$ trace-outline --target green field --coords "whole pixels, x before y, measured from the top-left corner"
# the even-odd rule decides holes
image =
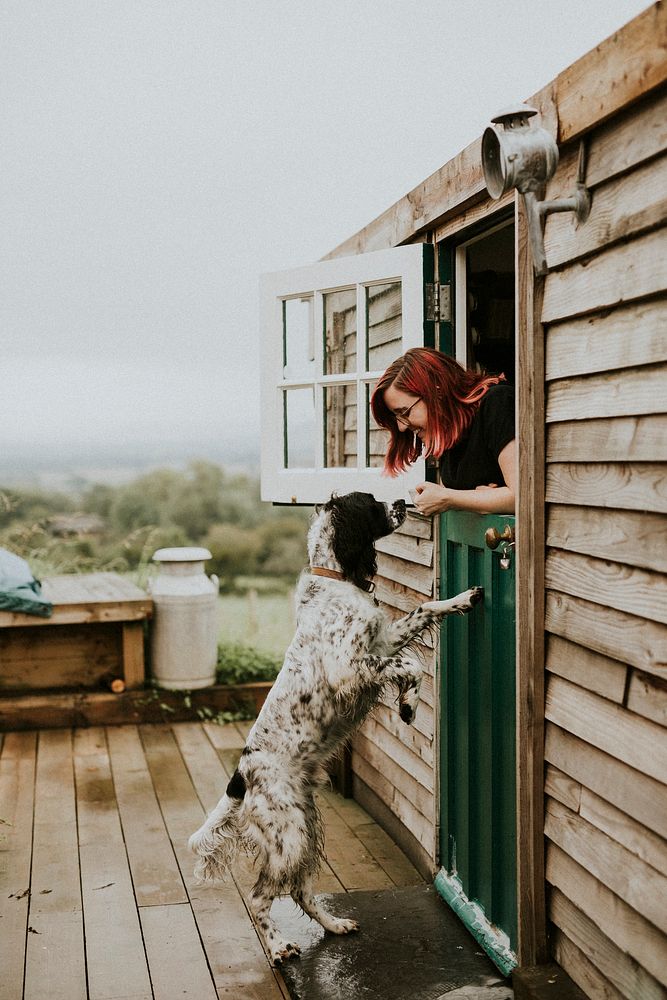
[[[220,617],[220,628],[219,637],[221,641],[241,643],[278,656],[282,657],[293,636],[294,627],[292,594],[257,594],[254,598],[250,595],[232,595],[220,595],[219,601]]]

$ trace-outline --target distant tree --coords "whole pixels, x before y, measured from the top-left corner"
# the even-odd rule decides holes
[[[224,581],[228,581],[239,575],[252,575],[257,572],[259,554],[261,546],[261,540],[256,530],[251,530],[228,524],[217,524],[212,526],[203,539],[203,545],[211,551],[212,559],[209,564],[210,569]]]

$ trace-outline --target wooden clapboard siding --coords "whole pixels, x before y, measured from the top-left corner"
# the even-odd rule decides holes
[[[366,722],[353,741],[352,766],[356,787],[361,782],[372,793],[362,799],[371,810],[376,801],[392,813],[409,833],[401,843],[414,862],[424,869],[424,854],[428,865],[435,866],[436,837],[435,704],[435,651],[433,642],[425,637],[419,653],[424,669],[418,712],[413,726],[407,728],[398,717],[395,691],[388,691],[379,707]],[[434,593],[434,545],[432,521],[411,513],[399,531],[378,543],[378,575],[376,579],[376,595],[391,617],[401,617]],[[419,845],[420,855],[415,854],[415,838]]]
[[[548,588],[644,618],[649,610],[654,621],[667,623],[667,582],[663,574],[649,572],[629,566],[621,562],[598,559],[557,549],[549,549],[545,566],[545,583]]]
[[[667,157],[663,156],[656,162],[649,162],[627,175],[623,175],[595,189],[593,193],[591,212],[585,226],[573,227],[571,218],[559,213],[549,216],[545,231],[545,249],[550,268],[555,268],[587,256],[605,247],[663,224],[667,214]]]
[[[667,572],[667,538],[664,517],[658,514],[635,511],[629,512],[614,510],[607,510],[552,504],[549,509],[547,524],[547,546],[591,555],[659,572]]]
[[[613,463],[588,461],[572,463],[553,462],[548,465],[546,472],[545,498],[548,503],[567,503],[597,507],[667,513],[667,471],[664,463],[652,462],[631,462]]]
[[[550,424],[547,429],[546,444],[546,459],[548,463],[584,462],[594,456],[600,461],[610,463],[616,462],[667,461],[667,417],[662,414],[644,416],[594,419],[583,421],[567,421]],[[667,324],[667,312],[664,320]]]
[[[545,832],[550,841],[557,845],[594,877],[664,933],[667,926],[667,878],[630,851],[575,812],[556,800],[550,799],[547,807],[545,819]]]
[[[546,380],[611,370],[667,360],[665,329],[667,322],[667,304],[663,297],[581,317],[570,318],[550,325],[546,334]],[[641,336],[636,335],[641,329]]]
[[[626,691],[628,668],[625,664],[555,635],[549,635],[546,647],[546,667],[549,672],[565,678],[578,685],[620,704],[623,700]]]
[[[608,66],[590,92],[557,102],[562,137],[585,135],[591,214],[586,224],[575,227],[565,215],[547,219],[544,242],[551,271],[545,281],[542,321],[545,340],[546,438],[546,728],[545,825],[550,918],[555,926],[554,955],[590,996],[663,997],[667,956],[667,592],[664,573],[667,568],[667,295],[667,201],[667,93],[663,86],[633,105],[640,76],[639,38],[650,63],[653,40],[645,32],[665,23],[663,5],[654,5],[623,34],[623,45],[610,39],[567,72],[568,87],[605,48],[609,59],[625,63],[621,90],[628,94],[627,108],[612,118],[607,113]],[[579,150],[575,143],[565,147],[548,197],[566,197],[575,182]]]

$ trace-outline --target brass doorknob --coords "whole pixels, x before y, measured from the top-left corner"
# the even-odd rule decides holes
[[[485,533],[485,542],[488,548],[495,550],[501,542],[513,543],[515,540],[514,529],[510,524],[506,524],[501,534],[496,527],[488,528]]]

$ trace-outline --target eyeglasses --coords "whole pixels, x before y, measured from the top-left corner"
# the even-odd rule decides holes
[[[409,407],[401,409],[397,411],[393,411],[393,414],[397,422],[404,423],[408,426],[411,411],[422,399],[422,397],[418,397]]]

